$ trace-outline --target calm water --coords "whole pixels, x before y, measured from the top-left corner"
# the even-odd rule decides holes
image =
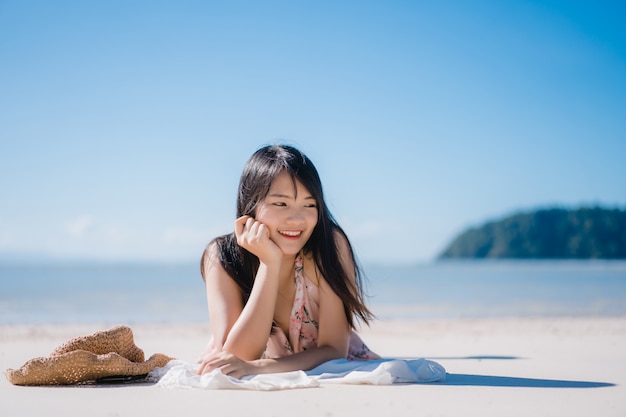
[[[402,267],[366,266],[371,307],[380,318],[436,318],[514,316],[626,315],[626,261],[466,261],[437,263]],[[166,265],[162,264],[120,264],[57,263],[48,265],[0,264],[0,323],[57,323],[90,322],[125,323],[150,322],[202,322],[208,319],[203,283],[200,277],[197,264]]]

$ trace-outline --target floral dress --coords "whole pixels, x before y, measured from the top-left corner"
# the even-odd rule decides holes
[[[302,258],[299,254],[296,258],[294,282],[296,288],[293,307],[291,311],[288,336],[279,326],[273,326],[273,331],[269,338],[263,357],[268,358],[282,357],[317,346],[319,320],[319,289],[309,278],[304,275]],[[368,360],[381,358],[365,345],[356,332],[351,331],[349,348],[347,359],[352,360]]]

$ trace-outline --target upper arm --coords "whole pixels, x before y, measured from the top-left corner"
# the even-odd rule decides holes
[[[218,249],[216,243],[211,243],[207,248],[203,257],[202,272],[205,282],[211,328],[216,348],[221,349],[230,331],[243,309],[242,292],[236,282],[232,279],[221,265],[217,251]]]
[[[334,233],[334,237],[339,256],[340,261],[349,279],[348,286],[352,291],[356,291],[356,275],[354,259],[352,250],[348,241],[346,237],[342,233],[335,229]]]
[[[347,320],[343,302],[339,296],[334,292],[323,276],[319,281],[319,290],[320,297],[318,346],[326,345],[330,345],[336,348],[341,353],[343,357],[347,356],[350,333],[351,329]],[[349,287],[354,287],[355,274],[354,273],[354,265],[349,245],[346,239],[338,230],[335,234],[335,238],[341,262],[350,280]]]
[[[319,329],[318,334],[318,346],[332,346],[340,353],[341,357],[346,357],[348,352],[348,347],[350,332],[350,328],[347,321],[342,301],[330,287],[325,280],[321,280],[319,289],[320,289]]]

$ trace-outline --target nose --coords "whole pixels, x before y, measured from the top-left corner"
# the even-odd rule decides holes
[[[294,209],[290,211],[288,216],[287,219],[288,223],[294,225],[299,225],[303,224],[305,219],[304,214],[302,209],[298,208],[294,208]]]

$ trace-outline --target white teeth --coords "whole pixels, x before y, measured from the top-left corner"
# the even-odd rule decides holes
[[[295,237],[300,235],[302,233],[299,231],[281,231],[280,233],[284,235],[289,236]]]

